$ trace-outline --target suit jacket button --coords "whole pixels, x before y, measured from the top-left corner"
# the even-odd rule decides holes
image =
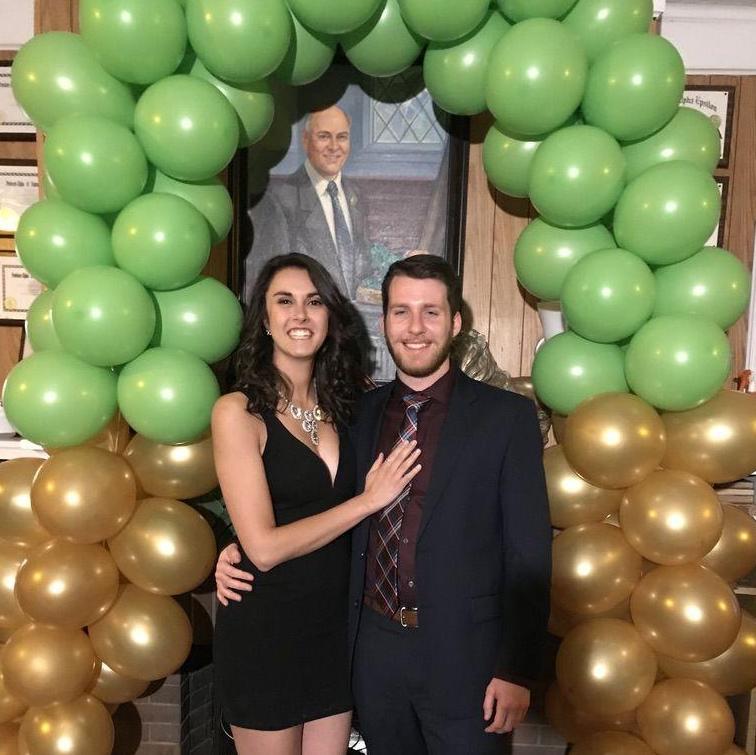
[[[361,552],[359,558],[360,556],[360,560],[361,559],[365,558],[365,552],[363,552],[365,551]]]

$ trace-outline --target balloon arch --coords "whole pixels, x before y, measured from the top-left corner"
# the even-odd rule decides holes
[[[756,523],[742,512],[719,503],[711,484],[734,480],[756,469],[756,407],[751,396],[720,390],[731,366],[726,330],[745,311],[751,276],[731,253],[705,245],[719,219],[720,197],[711,174],[719,159],[719,134],[706,116],[679,106],[685,79],[683,61],[669,41],[649,33],[652,0],[244,0],[80,0],[80,35],[53,31],[34,37],[16,55],[11,78],[16,98],[44,133],[45,198],[24,212],[16,242],[24,266],[47,287],[29,311],[28,330],[34,354],[12,369],[3,392],[6,414],[20,434],[50,449],[49,461],[16,460],[0,466],[0,626],[7,640],[0,658],[0,751],[53,754],[64,736],[70,753],[110,753],[114,731],[106,706],[128,701],[180,666],[190,649],[192,627],[173,596],[191,590],[209,575],[216,549],[206,521],[186,501],[217,485],[207,429],[219,387],[209,365],[229,355],[238,340],[242,310],[230,289],[201,274],[212,245],[229,234],[232,202],[218,175],[240,148],[261,139],[273,120],[274,100],[267,76],[296,87],[315,80],[329,67],[338,44],[355,67],[369,76],[394,76],[423,56],[424,82],[437,105],[453,114],[472,115],[489,110],[496,119],[484,142],[484,165],[490,181],[503,193],[530,198],[539,215],[518,238],[513,258],[520,283],[539,299],[559,299],[570,329],[546,342],[536,355],[532,378],[541,401],[567,418],[562,442],[545,453],[555,539],[552,632],[565,637],[557,658],[557,681],[546,698],[549,718],[580,754],[732,755],[734,722],[723,696],[749,690],[756,682],[756,621],[740,608],[729,585],[756,566]]]

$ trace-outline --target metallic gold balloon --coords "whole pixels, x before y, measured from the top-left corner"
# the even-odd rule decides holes
[[[579,625],[569,632],[560,646],[556,660],[556,673],[560,688],[569,701],[577,707],[592,713],[606,716],[633,710],[643,701],[653,686],[657,670],[657,662],[654,652],[643,640],[632,624],[618,619],[596,619]]]
[[[141,680],[132,679],[119,674],[111,669],[106,663],[100,660],[98,664],[98,669],[96,680],[89,693],[104,703],[109,704],[118,704],[136,699],[148,688],[149,682]]]
[[[653,407],[634,395],[623,393],[605,393],[593,397],[581,403],[567,418],[563,443],[565,456],[571,467],[582,477],[594,485],[604,488],[625,488],[638,483],[658,466],[664,454],[666,439],[663,423]]]
[[[749,474],[756,469],[756,395],[732,391],[722,391],[702,405],[687,411],[666,413],[661,416],[668,435],[667,449],[662,462],[663,467],[688,471],[711,483],[729,482]]]
[[[5,685],[2,673],[0,671],[0,723],[6,723],[14,720],[21,716],[27,710],[28,706],[22,699],[14,695],[8,691]]]
[[[43,708],[31,708],[23,718],[20,732],[33,755],[111,755],[114,742],[114,725],[110,714],[101,702],[89,695],[83,695],[72,702]]]
[[[709,484],[689,473],[675,470],[661,470],[652,473],[642,481],[625,492],[620,508],[620,520],[623,532],[629,543],[649,561],[666,565],[677,565],[698,561],[709,552],[721,535],[723,522],[722,507],[716,494]]]
[[[39,544],[52,537],[42,526],[32,511],[30,497],[30,491],[33,479],[39,468],[44,463],[43,459],[22,458],[5,461],[0,466],[0,538],[15,545],[29,547]]]
[[[724,521],[721,535],[718,541],[710,551],[701,559],[701,563],[717,573],[727,582],[733,583],[750,573],[756,566],[756,520],[745,511],[735,506],[728,504],[723,504]]]
[[[680,566],[661,566],[644,576],[631,596],[631,615],[638,630],[644,638],[657,652],[679,660],[694,662],[708,660],[720,655],[734,642],[741,623],[740,606],[730,587],[715,573],[697,564],[688,564]]]
[[[4,723],[0,725],[0,755],[20,755],[18,743],[19,725],[15,723]]]
[[[29,618],[24,614],[17,601],[14,591],[17,574],[21,565],[27,556],[29,549],[24,547],[5,542],[0,542],[0,627],[7,629],[14,630],[24,624],[29,622]]]
[[[68,702],[80,696],[90,685],[95,671],[95,658],[92,646],[86,634],[79,630],[30,623],[16,631],[6,644],[0,657],[2,664],[4,681],[9,691],[32,706],[44,706],[59,702]]]
[[[552,446],[545,450],[543,460],[546,477],[552,527],[565,528],[585,523],[602,521],[610,514],[617,511],[622,497],[622,491],[601,489],[585,481],[569,466],[561,446]]]
[[[136,504],[136,486],[132,468],[119,456],[99,448],[81,446],[60,452],[46,461],[36,476],[31,490],[32,508],[42,523],[51,533],[77,543],[96,543],[111,537],[123,527],[130,517]]]
[[[570,755],[656,755],[640,738],[628,733],[607,731],[593,734],[579,741],[570,751]]]
[[[146,592],[132,585],[121,586],[116,603],[103,618],[89,627],[90,638],[97,654],[109,666],[118,673],[136,679],[150,681],[160,679],[174,672],[185,661],[191,647],[192,631],[190,622],[183,610],[173,598]]]
[[[102,617],[116,598],[119,585],[119,572],[111,556],[102,546],[90,544],[76,544],[63,540],[53,540],[31,551],[17,574],[15,592],[20,607],[35,621],[73,628],[81,628]]]
[[[594,614],[575,613],[562,608],[552,602],[548,626],[548,631],[555,636],[563,638],[573,628],[583,622],[598,618],[616,618],[631,622],[629,597],[608,610]]]
[[[637,711],[639,727],[643,738],[657,755],[722,755],[732,742],[735,731],[733,714],[723,697],[707,685],[690,679],[668,679],[657,684]]]
[[[116,412],[105,428],[81,445],[100,448],[116,454],[122,454],[129,443],[131,436],[129,425],[123,418],[120,412]],[[71,447],[64,447],[62,448],[46,448],[46,450],[51,456]]]
[[[149,498],[140,502],[132,518],[122,531],[108,541],[109,548],[118,567],[129,580],[140,588],[156,594],[173,595],[188,592],[202,583],[212,570],[216,556],[216,547],[214,535],[206,520],[193,508],[182,502],[163,498]]]
[[[659,663],[666,675],[673,678],[689,678],[704,682],[724,696],[746,693],[756,686],[756,619],[743,610],[741,627],[733,644],[721,654],[713,659],[696,663],[690,663],[659,655]]]
[[[566,426],[567,416],[553,412],[551,416],[552,426],[554,433],[554,437],[558,445],[563,443]]]
[[[552,599],[555,604],[571,612],[589,614],[604,612],[619,604],[629,596],[641,577],[641,556],[631,548],[618,528],[602,523],[594,523],[575,526],[563,531],[552,542]]]
[[[132,439],[123,455],[132,467],[143,490],[151,496],[179,499],[189,499],[208,493],[218,485],[218,481],[213,459],[212,440],[209,435],[194,442],[180,445],[168,445],[155,442],[137,433]]]

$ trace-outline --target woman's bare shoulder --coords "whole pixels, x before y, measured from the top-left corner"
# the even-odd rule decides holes
[[[228,423],[236,423],[243,419],[248,427],[257,429],[264,428],[264,423],[262,419],[259,415],[248,412],[247,408],[248,400],[246,395],[238,391],[222,395],[216,402],[213,408],[212,419],[214,426],[225,425]]]

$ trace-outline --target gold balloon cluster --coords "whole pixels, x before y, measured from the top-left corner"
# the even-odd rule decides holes
[[[17,459],[0,464],[0,633],[5,644],[0,647],[0,755],[27,753],[42,755],[65,752],[109,755],[114,738],[110,708],[140,696],[151,682],[174,672],[188,656],[193,632],[186,614],[172,596],[190,591],[208,578],[217,550],[211,527],[195,509],[178,499],[205,495],[217,485],[209,437],[175,447],[156,443],[138,435],[130,439],[128,426],[117,416],[108,428],[82,447],[49,450],[49,460]]]
[[[756,568],[756,520],[735,506],[721,504],[711,485],[738,479],[756,470],[756,397],[724,390],[707,403],[690,411],[661,414],[633,394],[601,394],[583,402],[560,425],[560,444],[545,450],[544,459],[552,523],[559,531],[553,542],[552,610],[549,631],[564,638],[556,660],[557,685],[548,691],[546,715],[580,755],[681,755],[725,755],[739,751],[732,743],[735,722],[723,696],[746,692],[756,686],[756,619],[741,608],[730,585]]]

